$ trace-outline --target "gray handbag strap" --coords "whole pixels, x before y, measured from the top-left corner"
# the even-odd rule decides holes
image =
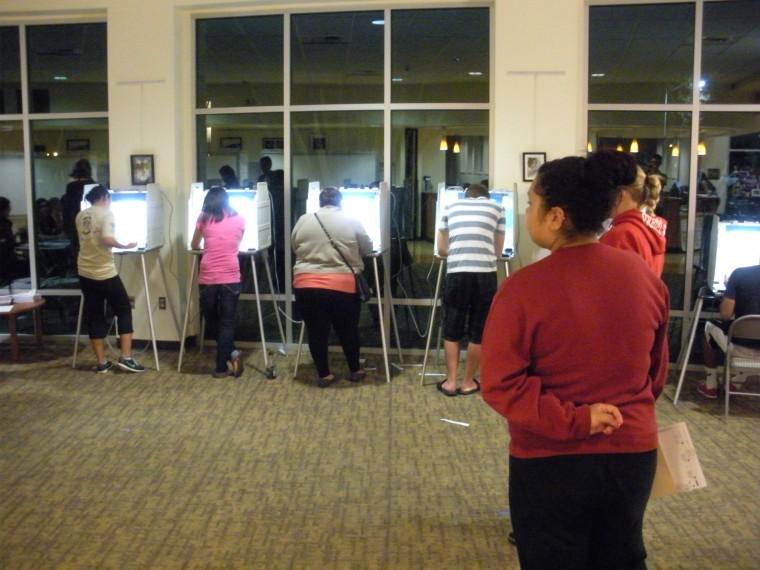
[[[317,213],[313,213],[315,217],[328,239],[330,243],[337,252],[345,264],[350,270],[353,275],[356,276],[356,272],[346,259],[344,255],[338,247],[320,219],[317,214]]]

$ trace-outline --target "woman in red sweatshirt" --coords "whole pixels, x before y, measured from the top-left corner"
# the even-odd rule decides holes
[[[494,299],[485,328],[482,347],[481,383],[484,400],[507,419],[510,435],[509,500],[520,561],[523,568],[644,568],[646,555],[642,535],[643,517],[656,466],[657,428],[654,404],[664,385],[667,369],[668,290],[635,254],[602,245],[596,238],[616,199],[618,186],[607,153],[601,152],[585,158],[569,157],[544,164],[530,190],[526,221],[531,240],[552,252],[548,257],[524,268],[505,281]]]
[[[646,175],[640,167],[636,167],[636,178],[632,184],[620,187],[618,198],[612,213],[613,217],[611,229],[602,236],[600,240],[604,244],[621,249],[632,251],[640,256],[657,276],[661,276],[664,268],[666,245],[666,235],[667,221],[663,218],[650,214],[642,209],[646,204],[648,190],[646,184]],[[631,156],[624,153],[616,153],[616,159],[623,161],[630,160],[635,166],[635,160]]]

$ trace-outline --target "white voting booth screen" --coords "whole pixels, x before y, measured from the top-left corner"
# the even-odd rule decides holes
[[[163,204],[159,187],[156,183],[143,186],[110,190],[111,202],[110,210],[113,214],[115,223],[115,239],[122,244],[137,243],[135,250],[142,249],[151,249],[163,246]],[[92,205],[84,198],[80,208],[85,209]],[[90,189],[97,185],[85,185],[84,193],[85,197]]]
[[[491,200],[503,206],[505,215],[505,235],[504,246],[500,257],[509,259],[515,256],[516,250],[515,207],[515,194],[514,190],[508,189],[494,189],[489,191],[490,200]],[[435,231],[436,235],[434,242],[434,254],[438,256],[437,240],[437,236],[440,229],[441,218],[443,214],[445,207],[459,199],[464,199],[465,195],[465,189],[459,186],[454,186],[446,187],[442,184],[439,184],[437,203]]]
[[[245,219],[245,232],[239,250],[243,252],[265,249],[271,245],[271,220],[270,199],[267,184],[261,181],[255,190],[245,189],[226,189],[229,200],[230,207]],[[203,183],[192,183],[188,205],[188,238],[192,238],[197,221],[202,211],[203,203],[208,190],[204,189]]]
[[[756,265],[760,264],[760,222],[719,221],[710,242],[712,243],[708,271],[709,286],[715,291],[723,291],[727,281],[733,271],[738,268]]]
[[[341,209],[346,215],[361,222],[372,242],[374,252],[384,251],[382,226],[383,214],[383,207],[382,192],[380,188],[339,188],[342,196]],[[307,213],[313,213],[319,211],[319,195],[321,190],[318,182],[310,182],[306,208]]]

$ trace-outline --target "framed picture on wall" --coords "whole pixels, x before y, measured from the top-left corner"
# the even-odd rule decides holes
[[[523,181],[528,182],[535,180],[537,174],[539,169],[546,161],[546,152],[525,152],[523,155]]]
[[[66,139],[66,150],[69,152],[86,152],[90,151],[90,139]]]
[[[279,154],[283,152],[284,148],[284,139],[280,137],[262,137],[262,150],[271,153],[275,153]]]
[[[242,137],[221,137],[219,141],[220,149],[223,150],[242,150]]]
[[[311,150],[327,150],[326,137],[321,135],[311,135]]]
[[[144,185],[155,182],[154,159],[154,155],[130,155],[131,165],[131,173],[132,185]]]

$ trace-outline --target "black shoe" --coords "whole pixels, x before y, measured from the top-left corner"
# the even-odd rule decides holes
[[[357,383],[364,379],[366,376],[366,372],[364,369],[360,369],[360,370],[353,372],[350,373],[348,379],[351,382]]]
[[[336,376],[333,374],[328,375],[328,376],[319,378],[316,385],[320,388],[325,388],[336,382]]]
[[[101,364],[97,364],[92,370],[97,373],[102,374],[104,374],[110,371],[113,367],[113,363],[111,361],[107,361]]]
[[[144,367],[137,362],[134,358],[130,357],[125,358],[121,356],[118,361],[118,366],[124,370],[135,373],[140,373],[145,371]]]

